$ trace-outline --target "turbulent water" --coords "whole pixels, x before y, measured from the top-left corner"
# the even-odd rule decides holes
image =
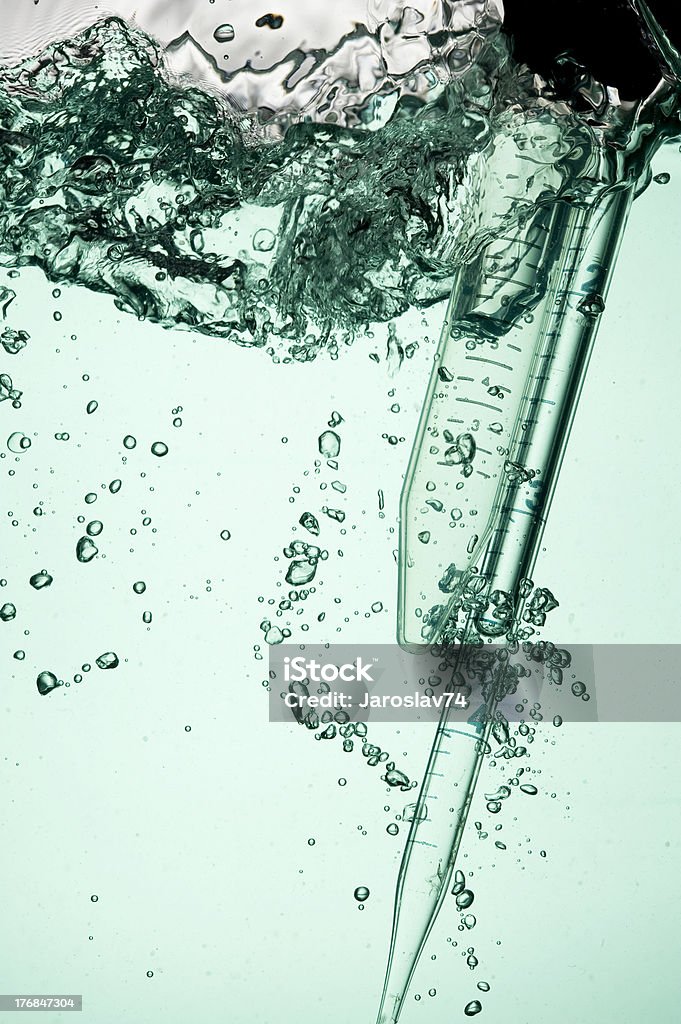
[[[533,204],[559,194],[578,174],[594,142],[593,130],[562,106],[542,100],[529,73],[511,61],[494,4],[470,4],[468,22],[431,35],[359,28],[322,59],[298,52],[266,74],[246,68],[225,78],[222,97],[170,71],[187,39],[166,54],[149,36],[118,19],[108,19],[18,65],[0,69],[0,262],[6,267],[37,264],[54,282],[73,282],[113,294],[118,308],[170,327],[179,326],[269,350],[276,359],[310,359],[324,346],[333,354],[367,324],[394,320],[411,307],[426,307],[446,297],[456,268]],[[517,155],[517,175],[496,178],[493,154],[498,148]],[[425,53],[413,40],[430,40]]]

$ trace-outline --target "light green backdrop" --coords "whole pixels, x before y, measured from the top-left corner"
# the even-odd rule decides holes
[[[0,624],[3,717],[0,974],[2,991],[82,992],[90,1024],[182,1024],[189,1020],[257,1024],[373,1022],[382,980],[401,841],[384,831],[408,798],[387,790],[359,755],[267,721],[263,663],[253,659],[268,599],[281,597],[282,551],[301,512],[326,500],[313,473],[317,438],[334,408],[344,416],[340,478],[347,484],[345,533],[326,522],[323,539],[331,554],[306,618],[316,638],[391,642],[394,625],[397,498],[434,346],[424,344],[394,379],[368,358],[371,342],[307,366],[274,366],[260,353],[138,322],[116,311],[110,298],[66,288],[58,301],[38,272],[23,271],[17,289],[8,322],[31,332],[28,349],[1,362],[25,393],[21,411],[0,405],[3,438],[19,428],[33,439],[29,452],[2,461],[2,597],[17,603],[17,620]],[[445,908],[417,981],[403,1023],[456,1021],[482,978],[491,984],[480,1019],[517,1024],[664,1024],[678,1020],[679,725],[546,726],[537,736],[531,764],[542,771],[538,798],[511,800],[502,817],[505,853],[469,832],[462,866],[474,872],[476,928],[462,936],[456,914]],[[560,598],[550,626],[558,642],[678,643],[679,504],[678,387],[681,371],[677,301],[681,237],[681,157],[667,148],[655,168],[672,172],[671,184],[651,187],[634,209],[556,498],[536,579]],[[373,735],[413,777],[423,768],[430,730],[385,726]],[[66,679],[110,648],[123,663],[41,699],[33,681],[47,667]],[[74,558],[78,514],[104,521],[99,558],[83,567]],[[52,587],[36,594],[26,579],[43,566],[56,577]],[[360,883],[372,889],[363,914],[351,896]],[[161,461],[148,454],[151,441],[166,440],[170,453]],[[470,973],[459,953],[473,945],[481,964]],[[489,821],[480,792],[470,819]],[[99,488],[116,476],[124,480],[118,496]],[[126,453],[120,440],[135,434],[139,448]],[[182,428],[172,427],[172,408],[182,405]],[[404,435],[406,442],[390,447],[381,434]],[[385,492],[385,518],[378,517],[377,488]],[[149,585],[142,597],[130,589],[139,578]],[[93,507],[82,502],[90,489],[100,496]],[[94,397],[100,408],[88,417],[84,405]],[[145,608],[154,612],[149,630],[140,618]],[[364,617],[379,599],[385,611]]]

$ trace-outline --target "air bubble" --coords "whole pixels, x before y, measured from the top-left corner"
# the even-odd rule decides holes
[[[96,658],[96,663],[99,668],[103,670],[113,669],[119,666],[119,659],[115,652],[107,652]]]
[[[59,686],[64,685],[57,678],[55,674],[49,671],[41,671],[37,677],[36,685],[40,695],[46,695]]]
[[[86,536],[79,538],[76,547],[76,555],[79,562],[84,563],[90,562],[98,553],[98,549],[90,538]]]
[[[7,440],[7,446],[10,451],[16,454],[21,454],[29,448],[31,447],[31,440],[26,435],[19,431],[12,433]]]
[[[41,571],[31,576],[29,580],[30,586],[37,590],[39,590],[48,587],[53,583],[53,577],[45,570],[41,570]]]
[[[341,442],[339,435],[335,432],[331,430],[327,430],[320,435],[318,441],[318,446],[320,454],[327,459],[334,459],[340,454]]]
[[[231,24],[225,23],[216,28],[213,34],[215,40],[219,43],[227,43],[233,41],[235,37],[235,32],[233,27]]]
[[[261,228],[254,233],[252,241],[253,250],[261,252],[269,252],[274,248],[276,241],[276,237],[273,232],[265,228]]]
[[[463,889],[456,897],[457,908],[462,910],[470,907],[474,901],[474,895],[472,891],[468,889]]]

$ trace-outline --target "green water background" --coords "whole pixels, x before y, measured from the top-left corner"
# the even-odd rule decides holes
[[[24,270],[9,321],[33,335],[26,351],[1,360],[25,394],[21,411],[0,405],[4,435],[23,429],[34,442],[17,464],[8,452],[2,468],[5,597],[18,605],[17,621],[2,625],[4,838],[0,849],[3,913],[0,958],[3,992],[81,992],[91,1024],[225,1020],[238,1024],[373,1021],[383,976],[401,842],[384,831],[408,798],[389,793],[361,756],[269,722],[252,644],[261,643],[259,595],[276,596],[291,526],[319,493],[309,470],[332,408],[344,415],[340,478],[348,484],[346,539],[325,523],[324,542],[332,552],[314,610],[326,609],[323,638],[390,643],[395,626],[397,499],[434,347],[423,345],[393,380],[368,358],[371,342],[306,366],[273,366],[263,354],[139,322],[116,311],[110,298],[67,287],[57,301],[39,272]],[[459,1020],[480,979],[491,983],[481,1018],[514,1024],[674,1022],[681,988],[677,972],[678,864],[681,824],[677,796],[679,724],[566,726],[536,740],[533,764],[542,768],[541,796],[504,809],[504,854],[469,832],[461,866],[475,871],[477,927],[462,937],[446,905],[413,989],[403,1024]],[[552,511],[536,579],[560,598],[549,629],[560,642],[673,643],[678,639],[679,481],[676,409],[681,362],[676,308],[677,271],[681,250],[681,157],[667,147],[654,167],[672,174],[671,184],[651,187],[635,205]],[[383,726],[373,736],[416,778],[426,758],[430,729]],[[34,685],[36,671],[49,667],[64,677],[110,648],[128,663],[40,699]],[[80,567],[74,556],[78,513],[105,521],[98,560]],[[481,965],[472,974],[445,937],[474,946]],[[43,566],[56,577],[51,589],[35,594],[25,581]],[[147,450],[154,439],[168,442],[169,456],[155,461]],[[358,884],[372,890],[363,913],[351,895]],[[116,476],[125,481],[118,497],[98,489]],[[143,507],[159,533],[141,540]],[[126,453],[120,442],[127,432],[139,438],[138,450]],[[171,408],[183,405],[183,427],[172,428]],[[480,793],[470,818],[488,820]],[[382,432],[405,435],[406,443],[388,446]],[[386,519],[378,518],[377,488],[384,490]],[[49,513],[36,521],[30,511],[38,499]],[[131,593],[137,578],[149,583],[143,598]],[[94,507],[81,502],[89,489],[101,494]],[[140,619],[145,607],[155,615],[149,632]],[[288,501],[293,483],[304,489],[295,505]],[[86,417],[85,404],[95,397],[100,409]],[[28,652],[23,664],[11,658],[19,646]],[[363,617],[378,599],[385,612]]]

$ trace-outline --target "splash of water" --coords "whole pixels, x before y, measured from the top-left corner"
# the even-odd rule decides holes
[[[412,26],[414,8],[399,6],[393,19],[383,20],[376,0],[372,30],[361,26],[327,55],[295,53],[265,73],[245,67],[222,80],[222,97],[176,76],[170,68],[187,39],[165,53],[149,36],[118,19],[105,19],[69,40],[52,44],[37,57],[0,70],[2,212],[0,216],[0,265],[38,265],[53,281],[75,283],[113,294],[118,308],[168,327],[181,327],[268,350],[275,359],[307,361],[326,346],[332,356],[368,324],[393,320],[412,307],[425,308],[447,297],[455,269],[535,204],[555,198],[576,175],[592,148],[593,131],[564,107],[541,98],[528,71],[512,63],[494,2],[436,6],[439,14]],[[490,154],[501,147],[517,154],[518,177],[497,180]]]

